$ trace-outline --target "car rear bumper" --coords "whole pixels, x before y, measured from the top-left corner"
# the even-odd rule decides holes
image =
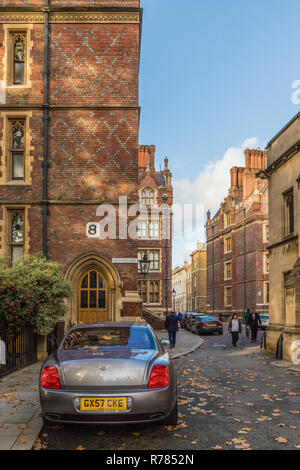
[[[223,327],[219,326],[215,326],[211,327],[207,326],[209,327],[204,327],[198,328],[198,333],[201,334],[206,334],[219,333],[223,333]]]
[[[168,416],[172,411],[176,402],[176,395],[170,388],[155,390],[144,390],[129,392],[112,392],[99,393],[53,390],[47,390],[40,388],[40,399],[43,416],[50,422],[93,424],[115,424],[156,422],[161,420]],[[76,408],[74,400],[78,397],[132,397],[132,405],[129,411],[125,412],[113,412],[113,413],[94,411],[80,411]]]

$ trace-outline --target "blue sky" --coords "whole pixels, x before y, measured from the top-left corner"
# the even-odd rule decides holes
[[[263,147],[300,109],[300,105],[292,104],[292,82],[300,79],[300,2],[295,0],[192,0],[188,1],[170,0],[141,0],[144,10],[141,57],[140,86],[141,123],[140,130],[140,144],[156,144],[158,165],[168,155],[175,185],[175,201],[203,203],[203,212],[210,208],[213,212],[226,195],[229,182],[228,171],[231,165],[242,163],[243,150],[247,144]],[[191,243],[175,242],[177,249],[173,264],[183,262],[183,252],[190,248]],[[211,187],[216,181],[218,186],[214,192]],[[203,238],[203,232],[193,238]],[[209,184],[210,195],[205,194]]]

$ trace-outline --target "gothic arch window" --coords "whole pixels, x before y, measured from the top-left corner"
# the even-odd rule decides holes
[[[9,215],[10,231],[10,238],[9,242],[10,250],[10,257],[12,265],[21,258],[23,257],[24,249],[24,211],[10,211]]]
[[[13,79],[13,85],[25,85],[25,68],[26,46],[26,33],[19,32],[17,33],[12,33],[13,37],[12,36],[13,46],[13,69],[12,73]]]
[[[25,180],[25,122],[24,118],[19,120],[9,120],[9,158],[10,180]]]
[[[141,201],[143,206],[150,206],[154,205],[155,199],[155,193],[153,189],[149,187],[145,187],[141,192]]]

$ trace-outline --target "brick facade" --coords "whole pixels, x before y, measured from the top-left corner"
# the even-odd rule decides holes
[[[143,306],[158,314],[165,314],[168,301],[168,310],[172,310],[172,221],[170,216],[169,223],[169,230],[170,238],[167,240],[162,238],[162,232],[163,228],[160,221],[160,235],[158,239],[143,238],[138,241],[138,249],[142,255],[145,251],[149,254],[150,250],[159,251],[159,269],[155,271],[149,270],[147,278],[147,282],[155,281],[159,282],[160,287],[159,292],[159,302],[153,302],[148,298],[146,303]],[[158,172],[155,168],[155,146],[151,146],[139,145],[139,192],[140,202],[143,202],[142,193],[146,188],[153,191],[154,198],[153,202],[159,214],[159,208],[163,203],[163,197],[167,196],[167,204],[171,207],[173,203],[173,197],[172,176],[168,166],[168,159],[165,159],[165,165],[164,170]],[[168,247],[168,270],[166,264],[166,247]],[[168,281],[168,293],[166,297],[166,277]],[[144,278],[140,275],[140,282]],[[155,214],[156,210],[152,212]]]
[[[42,211],[48,206],[47,229],[47,250],[50,259],[63,263],[66,275],[74,285],[75,293],[70,303],[66,323],[76,323],[78,307],[77,291],[80,277],[90,266],[100,270],[109,285],[107,301],[109,305],[108,319],[141,317],[141,303],[138,293],[137,264],[112,264],[112,258],[137,258],[137,241],[131,239],[119,240],[104,240],[86,237],[86,223],[100,221],[95,212],[100,203],[112,204],[118,212],[119,196],[127,196],[129,204],[138,202],[138,141],[139,119],[138,86],[141,16],[138,0],[61,1],[51,0],[50,8],[48,103],[45,104],[45,67],[44,58],[45,32],[42,20],[48,13],[43,11],[44,2],[31,0],[0,1],[2,7],[16,7],[10,18],[0,16],[0,42],[5,45],[9,27],[28,31],[30,54],[30,61],[27,65],[30,76],[30,85],[26,87],[6,87],[5,67],[0,67],[0,82],[5,83],[1,93],[0,116],[0,177],[8,156],[5,145],[4,124],[8,112],[22,117],[26,115],[26,135],[30,136],[30,185],[12,181],[5,181],[0,184],[1,224],[1,254],[7,254],[9,242],[6,238],[7,228],[3,226],[5,218],[3,214],[11,208],[28,207],[29,234],[25,244],[30,254],[45,250]],[[44,162],[45,108],[49,114],[48,131],[48,149],[47,200],[44,196],[45,173],[42,166]],[[90,23],[79,20],[77,6],[81,11],[94,15]],[[31,23],[23,23],[30,13],[30,6],[41,13]],[[63,8],[70,15],[56,21],[51,15]],[[0,62],[6,66],[7,49],[0,47]],[[107,7],[117,15],[119,11],[123,17],[111,17]],[[136,14],[133,19],[125,16],[134,10]]]
[[[207,242],[207,311],[210,313],[230,315],[234,312],[241,314],[248,308],[260,312],[268,312],[268,283],[269,279],[268,270],[268,183],[255,176],[258,171],[266,167],[266,156],[264,151],[247,149],[245,153],[245,168],[234,167],[231,171],[231,185],[228,196],[221,205],[216,215],[212,219],[208,211],[206,228]]]

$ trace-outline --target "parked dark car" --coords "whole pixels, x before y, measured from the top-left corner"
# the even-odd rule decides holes
[[[72,328],[67,334],[56,352],[43,363],[40,376],[40,400],[43,420],[45,424],[58,423],[110,424],[119,423],[146,423],[159,422],[165,425],[177,425],[177,387],[176,374],[171,358],[150,326],[143,323],[104,323],[102,324],[80,324]]]
[[[197,331],[195,328],[196,321],[197,319],[202,317],[206,315],[207,314],[199,313],[194,313],[189,316],[186,327],[187,330],[194,333],[197,333]]]
[[[195,320],[194,324],[193,325],[193,331],[198,334],[200,335],[205,334],[212,334],[217,333],[220,335],[224,334],[223,333],[223,326],[222,322],[218,320],[214,317],[208,316],[198,316]]]
[[[180,324],[183,329],[186,329],[187,323],[190,315],[192,315],[192,313],[188,312],[189,313],[185,313],[180,321]]]

